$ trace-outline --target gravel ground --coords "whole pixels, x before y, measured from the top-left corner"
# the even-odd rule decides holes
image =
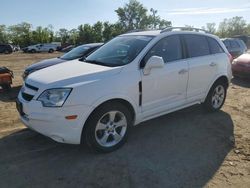
[[[107,154],[96,154],[91,152],[83,146],[59,144],[44,136],[25,128],[19,120],[14,101],[22,83],[21,74],[26,66],[42,59],[59,56],[59,53],[49,54],[30,54],[17,53],[9,55],[0,55],[0,66],[6,66],[14,71],[15,77],[12,91],[8,93],[0,92],[0,187],[151,187],[250,187],[250,81],[239,80],[233,79],[229,88],[226,102],[221,111],[214,113],[207,113],[198,105],[154,119],[133,127],[127,143],[120,150]]]

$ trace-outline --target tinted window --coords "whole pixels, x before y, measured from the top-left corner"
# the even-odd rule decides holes
[[[159,56],[163,58],[164,62],[168,62],[175,61],[181,59],[182,59],[182,51],[181,44],[179,36],[175,35],[174,36],[170,36],[165,38],[161,40],[149,51],[144,60],[146,62],[152,56]]]
[[[208,43],[206,39],[206,37],[197,35],[184,35],[187,46],[189,55],[189,57],[196,57],[208,55],[210,54],[209,49]]]
[[[230,48],[230,44],[229,41],[225,40],[222,42],[225,44],[226,48]]]
[[[66,60],[71,60],[79,58],[85,55],[87,55],[85,54],[89,51],[90,47],[88,46],[81,46],[77,47],[73,49],[59,58]]]
[[[212,38],[208,37],[207,37],[210,49],[211,54],[221,53],[225,52],[224,51],[216,40]]]
[[[230,41],[230,44],[232,48],[239,48],[240,47],[238,43],[235,41]]]

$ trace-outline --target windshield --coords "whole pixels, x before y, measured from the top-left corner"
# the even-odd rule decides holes
[[[151,36],[118,36],[107,43],[96,51],[90,55],[84,60],[85,62],[108,66],[112,67],[125,65],[129,63],[135,59],[135,58],[141,51],[149,42],[153,37]]]
[[[73,49],[67,53],[60,57],[60,59],[67,60],[71,60],[83,57],[85,55],[86,55],[90,48],[91,47],[84,46],[81,46],[77,47]]]

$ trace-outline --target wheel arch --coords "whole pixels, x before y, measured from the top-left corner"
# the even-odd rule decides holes
[[[219,81],[221,81],[225,83],[227,88],[229,87],[230,80],[229,79],[226,75],[220,75],[216,77],[210,84],[207,91],[206,90],[206,94],[205,97],[204,102],[210,90],[214,84],[215,83]]]
[[[135,105],[132,101],[122,97],[115,97],[117,98],[113,98],[107,99],[107,98],[104,100],[100,100],[94,104],[92,109],[87,116],[87,117],[83,125],[81,136],[81,142],[83,142],[84,133],[86,128],[86,126],[85,126],[89,120],[89,119],[94,112],[101,106],[107,103],[111,103],[115,102],[120,103],[127,107],[129,111],[130,112],[131,112],[133,124],[136,120],[136,109]]]

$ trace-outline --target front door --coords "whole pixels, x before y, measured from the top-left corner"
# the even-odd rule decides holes
[[[144,58],[142,62],[146,62],[152,56],[159,56],[163,58],[165,65],[163,68],[156,68],[151,70],[149,75],[143,75],[143,69],[141,73],[142,77],[142,111],[144,118],[146,118],[154,115],[171,109],[184,104],[185,103],[186,97],[186,93],[188,77],[188,65],[185,59],[183,59],[182,46],[180,38],[178,35],[173,35],[162,39],[150,50]]]

